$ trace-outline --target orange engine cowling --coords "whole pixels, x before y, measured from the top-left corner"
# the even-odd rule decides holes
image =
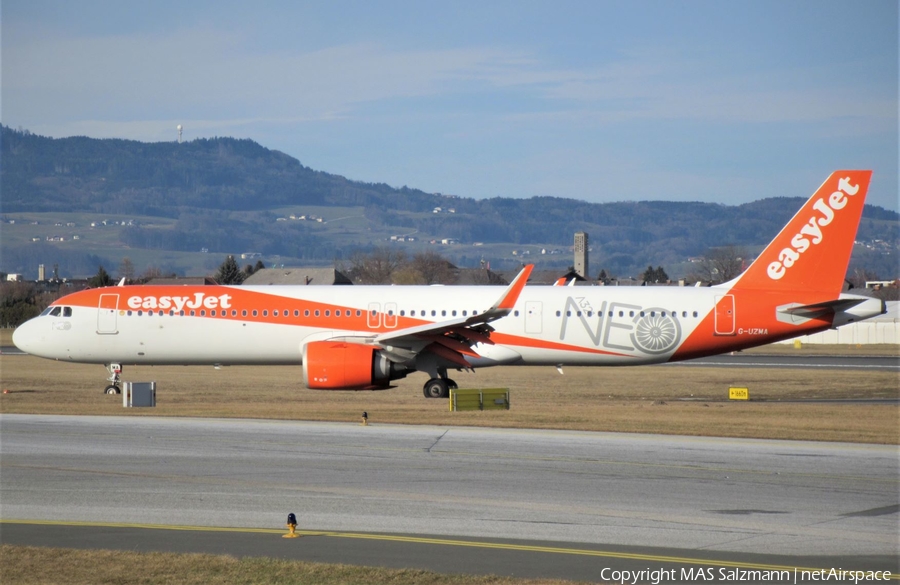
[[[315,341],[304,345],[302,353],[303,376],[306,386],[311,389],[352,390],[363,390],[386,389],[392,379],[401,378],[406,375],[406,371],[400,371],[374,346],[336,341]]]

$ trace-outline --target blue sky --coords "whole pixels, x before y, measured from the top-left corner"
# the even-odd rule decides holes
[[[184,125],[184,138],[236,136],[285,152],[310,167],[360,180],[473,197],[553,195],[593,201],[642,200],[695,200],[737,204],[770,196],[808,196],[834,169],[868,167],[875,171],[868,202],[898,210],[898,3],[894,0],[848,1],[544,1],[364,2],[83,1],[4,0],[0,9],[0,118],[5,125],[55,137],[81,135],[155,141],[174,140],[178,123]]]

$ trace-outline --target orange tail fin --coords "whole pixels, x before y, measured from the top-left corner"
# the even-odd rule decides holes
[[[734,286],[739,288],[819,291],[839,294],[842,288],[871,177],[872,170],[835,171],[812,196],[743,274],[736,279]]]

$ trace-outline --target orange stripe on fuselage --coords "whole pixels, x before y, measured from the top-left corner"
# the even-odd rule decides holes
[[[97,309],[101,295],[119,295],[117,307],[119,311],[146,312],[173,311],[176,316],[183,310],[185,316],[200,318],[299,326],[331,330],[347,330],[374,334],[438,322],[412,317],[395,315],[397,327],[369,327],[367,309],[275,295],[234,287],[208,286],[140,286],[108,287],[78,291],[56,301],[53,305],[76,306]],[[489,336],[492,342],[503,345],[624,357],[635,357],[630,355],[595,348],[548,341],[537,338],[494,332]]]
[[[496,344],[511,347],[526,347],[540,349],[577,352],[620,357],[632,358],[636,356],[589,347],[554,342],[532,337],[525,337],[497,332],[493,332],[490,337]]]

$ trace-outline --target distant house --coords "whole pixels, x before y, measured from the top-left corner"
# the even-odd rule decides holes
[[[507,285],[510,283],[499,274],[487,269],[477,268],[472,268],[468,269],[459,269],[457,276],[457,280],[455,284],[460,285]]]
[[[243,285],[351,285],[352,281],[334,268],[268,268],[258,270],[244,280]]]

